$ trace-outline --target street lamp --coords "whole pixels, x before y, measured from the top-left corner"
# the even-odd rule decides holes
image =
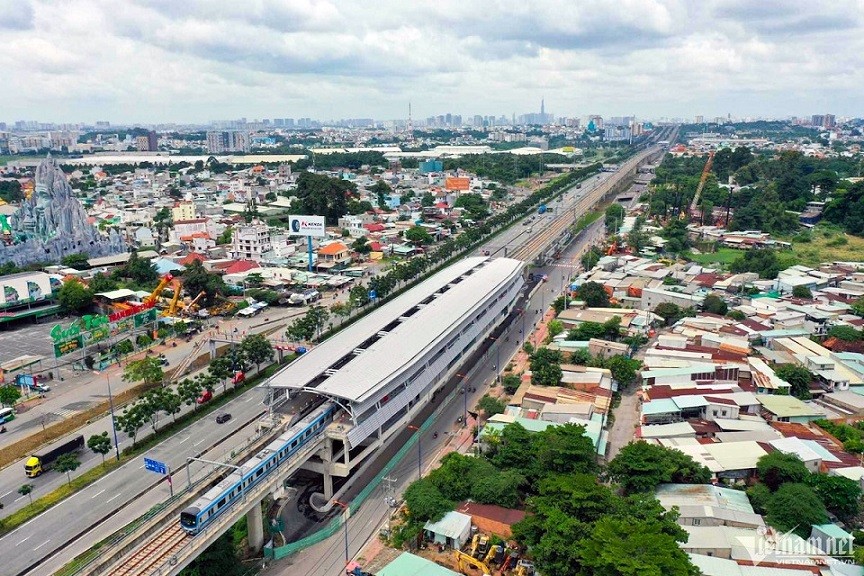
[[[120,461],[119,444],[117,436],[113,401],[113,397],[110,385],[110,375],[105,371],[106,382],[108,391],[111,422],[112,430],[114,441],[116,457],[117,461]],[[94,370],[93,373],[97,375],[103,374]]]
[[[348,504],[342,502],[334,499],[334,504],[339,506],[343,509],[345,517],[344,522],[344,532],[345,554],[345,558],[346,566],[350,561],[349,549],[348,528],[348,513],[349,509]]]
[[[412,425],[408,425],[407,428],[417,432],[418,456],[418,479],[422,478],[422,436],[420,432],[420,428],[416,426]]]
[[[464,380],[467,377],[463,374],[456,373],[456,376],[462,380],[463,407],[463,427],[467,426],[467,393],[468,395],[466,384]]]

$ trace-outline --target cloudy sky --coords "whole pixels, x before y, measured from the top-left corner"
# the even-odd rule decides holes
[[[839,116],[864,114],[864,5],[861,1],[735,0],[569,0],[563,1],[361,0],[0,0],[0,120],[151,122],[198,122],[234,118],[310,117],[323,119],[357,117],[405,118],[410,99],[416,119],[442,113],[511,115],[539,110],[540,97],[545,97],[547,111],[563,116],[635,114],[643,118],[731,115],[740,117],[802,115],[830,112]]]

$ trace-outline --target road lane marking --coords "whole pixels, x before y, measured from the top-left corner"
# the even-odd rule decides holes
[[[139,466],[139,469],[143,469],[145,466],[145,464],[141,464],[143,465]]]
[[[38,546],[33,549],[34,551],[37,550],[51,541],[49,540],[51,539],[47,540]]]
[[[110,502],[117,498],[121,496],[122,494],[119,493],[117,494],[106,501],[106,503]]]
[[[104,489],[90,497],[92,498],[91,499],[95,498],[105,492],[105,489]]]
[[[7,496],[13,492],[11,491],[8,492],[2,495],[0,495],[0,499],[1,499]]]
[[[23,543],[31,537],[33,535],[26,537],[17,544],[16,543],[16,547]]]
[[[179,443],[183,443],[189,440],[190,438],[190,436],[188,436],[186,437],[179,442]]]
[[[205,442],[206,439],[203,439],[193,444],[193,446],[197,446],[204,442]]]
[[[23,495],[21,496],[15,500],[13,501],[16,502],[17,502],[22,499],[26,497],[26,496]]]

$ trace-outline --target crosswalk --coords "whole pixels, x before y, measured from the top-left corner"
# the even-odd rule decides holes
[[[78,410],[69,409],[58,409],[56,410],[52,410],[48,415],[53,418],[67,418],[81,411]]]

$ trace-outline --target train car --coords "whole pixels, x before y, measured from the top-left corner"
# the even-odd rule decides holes
[[[328,402],[323,404],[295,423],[284,433],[209,490],[180,513],[180,521],[182,528],[190,535],[196,534],[236,502],[242,498],[244,493],[266,477],[270,472],[295,454],[307,443],[321,433],[337,412],[337,406]]]

